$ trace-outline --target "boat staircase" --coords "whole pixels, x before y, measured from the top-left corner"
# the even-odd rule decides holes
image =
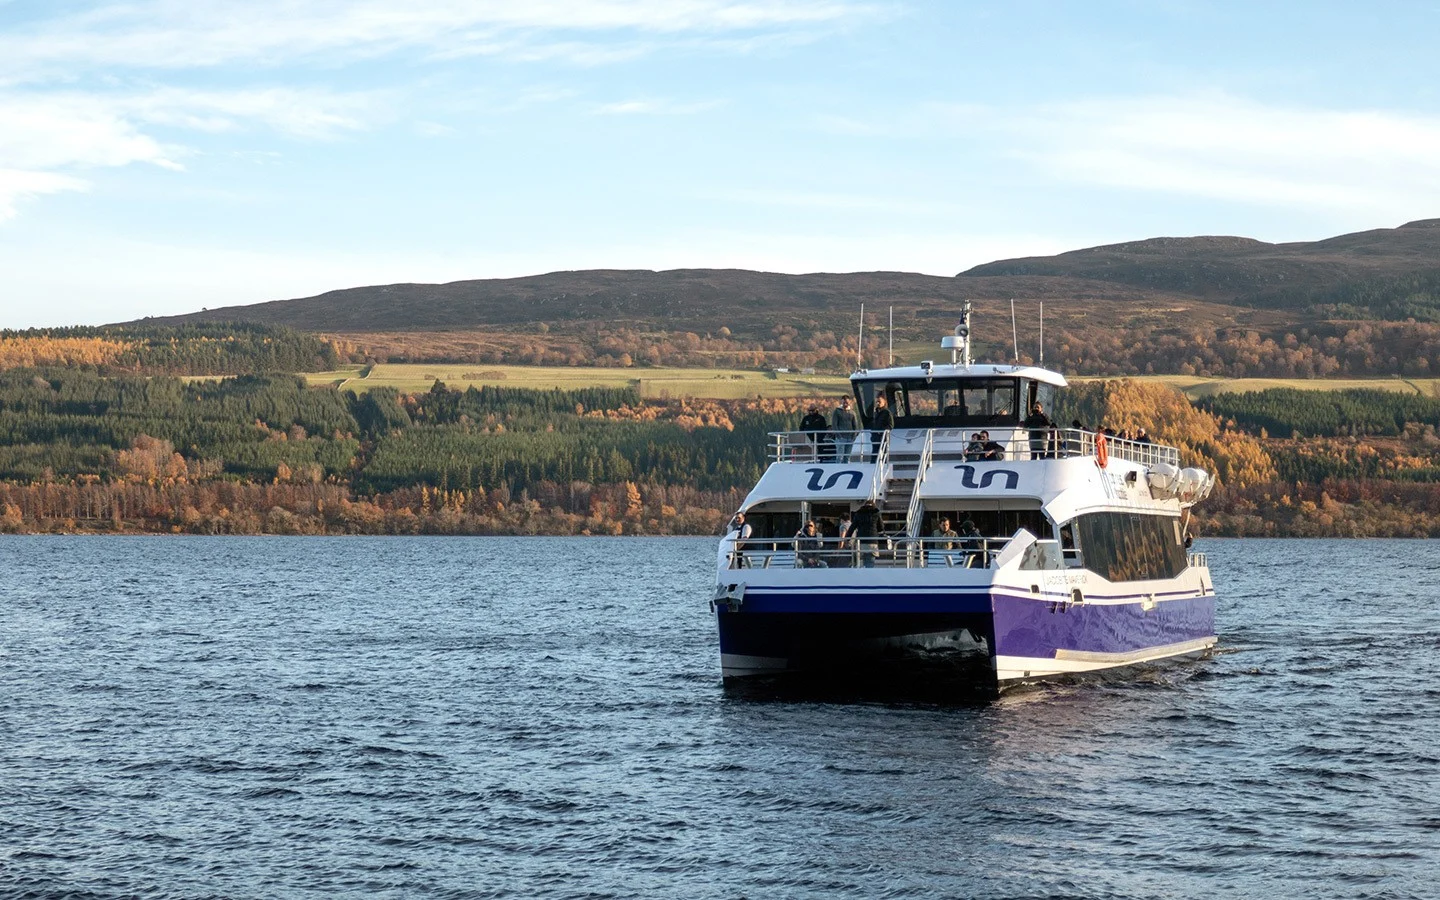
[[[892,443],[889,448],[888,471],[879,508],[881,534],[897,537],[914,537],[919,526],[919,488],[933,456],[933,430],[926,429],[922,443],[917,447]]]

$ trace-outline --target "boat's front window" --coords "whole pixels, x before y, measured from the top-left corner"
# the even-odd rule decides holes
[[[887,381],[861,381],[856,383],[857,400],[865,426],[870,426],[876,396],[885,396],[895,417],[897,428],[1013,425],[1018,423],[1017,378],[981,378],[947,379],[936,378]]]

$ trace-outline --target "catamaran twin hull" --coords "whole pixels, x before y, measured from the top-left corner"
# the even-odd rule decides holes
[[[998,572],[943,569],[945,584],[931,571],[884,572],[885,585],[873,584],[875,569],[810,570],[802,579],[789,572],[760,573],[771,577],[745,581],[746,569],[728,573],[738,580],[721,586],[716,604],[723,676],[728,680],[756,676],[807,675],[847,677],[951,674],[1000,687],[1019,682],[1203,653],[1214,645],[1214,592],[1205,569],[1192,568],[1180,579],[1112,584],[1091,573],[1073,571]],[[954,575],[973,576],[955,584]]]

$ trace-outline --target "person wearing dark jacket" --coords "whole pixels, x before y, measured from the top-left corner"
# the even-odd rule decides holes
[[[1024,420],[1022,424],[1030,430],[1029,440],[1032,459],[1046,458],[1048,454],[1046,449],[1053,423],[1044,413],[1042,405],[1037,401],[1033,406],[1030,413]]]
[[[800,531],[795,535],[794,544],[796,555],[796,566],[802,568],[828,568],[827,562],[821,558],[824,541],[817,528],[816,521],[812,519],[807,521]]]
[[[873,503],[867,502],[855,511],[851,528],[861,565],[867,568],[874,567],[875,543],[879,525],[879,510]]]
[[[878,461],[878,453],[884,432],[893,430],[895,423],[894,415],[888,407],[888,402],[884,396],[875,397],[870,429],[872,438],[872,461]]]
[[[829,454],[829,424],[823,415],[819,411],[818,405],[811,405],[806,416],[801,420],[800,430],[807,433],[809,441],[817,449],[816,456],[820,461],[825,461]],[[823,437],[824,448],[819,446],[822,442]]]
[[[851,398],[847,396],[842,399],[840,405],[833,412],[831,418],[831,426],[834,436],[836,458],[842,462],[848,461],[857,428],[857,420],[851,405]]]

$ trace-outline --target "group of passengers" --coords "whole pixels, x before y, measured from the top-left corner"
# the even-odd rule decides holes
[[[953,528],[949,517],[941,517],[931,535],[929,550],[940,551],[943,557],[949,555],[946,551],[966,550],[963,563],[967,568],[984,562],[986,553],[982,534],[970,516],[966,515],[961,522],[957,531]]]
[[[890,539],[881,534],[879,509],[867,501],[852,513],[846,512],[836,519],[807,519],[793,538],[796,568],[862,567],[873,568],[881,545]],[[984,565],[986,551],[982,534],[970,516],[966,514],[956,531],[949,517],[941,516],[926,545],[927,550],[940,553],[942,558],[957,551],[964,553],[963,557],[955,556],[964,566]],[[739,567],[746,567],[744,556],[745,546],[753,541],[753,528],[746,519],[745,513],[739,512],[731,525],[737,533],[736,549]]]
[[[828,422],[818,404],[811,404],[801,421],[799,430],[807,435],[816,459],[821,462],[848,461],[859,431],[859,425],[850,396],[845,396],[833,411]],[[878,452],[883,432],[894,429],[894,417],[883,396],[876,398],[871,427],[872,457]]]

